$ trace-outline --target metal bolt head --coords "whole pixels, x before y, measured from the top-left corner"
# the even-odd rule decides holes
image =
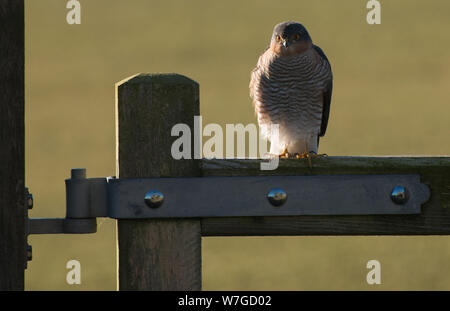
[[[27,245],[26,253],[27,255],[27,261],[31,261],[32,259],[32,247],[31,245]]]
[[[283,205],[286,201],[287,199],[287,195],[285,191],[279,188],[273,188],[268,192],[267,197],[270,203],[274,206],[279,206]]]
[[[32,209],[33,207],[34,201],[33,196],[32,194],[27,192],[26,197],[26,202],[28,209]]]
[[[395,187],[394,187],[391,193],[391,197],[392,201],[396,204],[405,204],[408,199],[408,192],[406,188],[402,186],[397,186]]]
[[[160,191],[156,190],[149,190],[145,195],[144,200],[147,206],[153,208],[157,208],[161,206],[162,205],[164,200],[164,196]]]

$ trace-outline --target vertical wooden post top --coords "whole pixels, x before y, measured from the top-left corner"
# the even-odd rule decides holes
[[[176,137],[171,136],[171,129],[175,124],[184,123],[193,130],[194,116],[199,114],[199,87],[198,83],[184,76],[175,74],[137,74],[116,84],[117,176],[121,178],[162,177],[175,177],[200,176],[198,161],[185,159],[176,160],[171,157],[171,146]],[[118,220],[119,271],[119,290],[201,290],[201,228],[199,219],[181,220],[173,219],[171,220]]]

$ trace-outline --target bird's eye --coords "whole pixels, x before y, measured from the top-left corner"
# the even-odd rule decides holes
[[[278,34],[276,37],[276,41],[278,42],[281,41],[281,38]]]
[[[300,35],[298,34],[294,34],[292,38],[294,39],[292,40],[299,40],[300,39]]]

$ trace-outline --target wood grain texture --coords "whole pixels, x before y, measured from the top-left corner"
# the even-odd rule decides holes
[[[171,137],[171,128],[178,123],[187,124],[193,131],[194,115],[199,115],[199,87],[197,83],[181,75],[154,75],[140,74],[116,84],[117,175],[121,178],[162,177],[183,177],[200,175],[198,162],[193,160],[174,160],[171,155],[171,146],[176,137]],[[169,220],[118,220],[119,276],[119,290],[201,290],[201,228],[199,219],[183,220],[179,218]]]
[[[25,232],[24,187],[24,0],[1,0],[0,5],[0,290],[24,290],[24,265],[26,241]]]
[[[450,157],[333,157],[314,159],[312,171],[305,160],[287,159],[280,160],[279,169],[272,171],[263,171],[259,169],[261,160],[202,160],[201,166],[203,176],[244,176],[267,175],[309,175],[332,174],[420,174],[422,182],[429,186],[431,190],[431,199],[423,205],[421,215],[379,215],[357,216],[306,216],[284,217],[258,217],[202,218],[202,236],[235,236],[282,235],[446,235],[450,234]]]

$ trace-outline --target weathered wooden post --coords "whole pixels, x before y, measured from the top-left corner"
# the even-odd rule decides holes
[[[117,177],[126,178],[199,176],[200,171],[196,160],[174,160],[171,155],[171,144],[177,138],[170,135],[173,125],[180,123],[187,124],[193,132],[194,115],[199,115],[199,85],[189,78],[175,74],[139,74],[116,84],[116,103]],[[201,290],[201,232],[200,219],[121,220],[117,220],[118,240],[118,258],[119,290]]]
[[[1,0],[0,5],[0,290],[24,290],[24,267],[26,239],[25,233],[24,186],[24,1],[18,0]]]

